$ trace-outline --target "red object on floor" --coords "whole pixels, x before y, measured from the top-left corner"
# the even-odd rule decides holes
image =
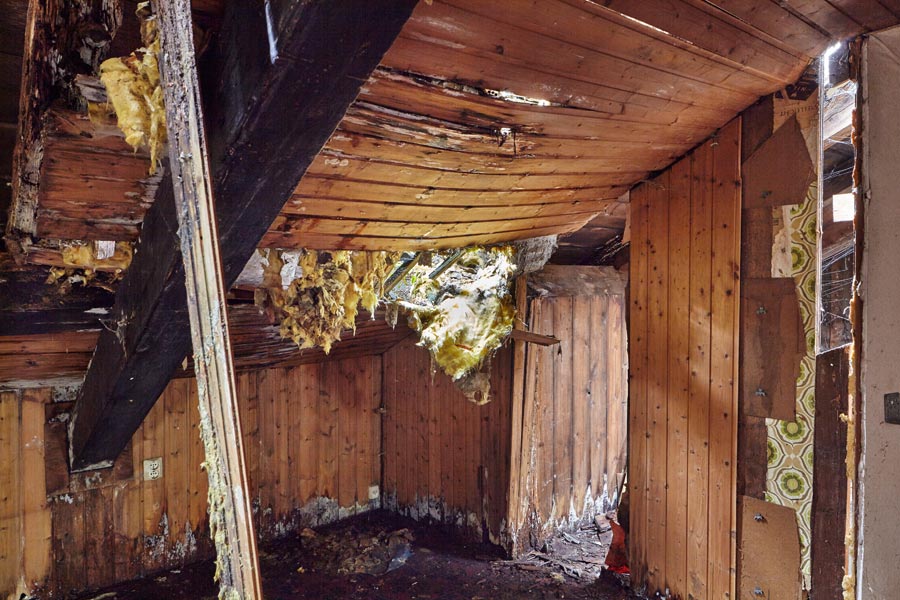
[[[626,538],[625,530],[616,521],[610,521],[613,534],[612,541],[606,559],[605,564],[610,571],[622,574],[628,574],[630,571],[627,562],[627,554],[625,542]]]

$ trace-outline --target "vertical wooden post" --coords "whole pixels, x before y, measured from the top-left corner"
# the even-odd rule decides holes
[[[180,243],[185,270],[187,296],[199,402],[201,433],[204,441],[209,488],[210,530],[217,549],[217,573],[221,586],[220,598],[262,599],[256,543],[243,449],[231,348],[229,340],[224,284],[195,57],[189,0],[159,0],[156,4],[161,40],[160,65],[168,133],[169,155],[179,227]]]

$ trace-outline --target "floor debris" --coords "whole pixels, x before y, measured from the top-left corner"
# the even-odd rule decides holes
[[[604,574],[603,563],[612,535],[593,526],[552,539],[547,552],[534,552],[518,560],[506,560],[497,547],[463,541],[449,530],[439,526],[425,525],[378,510],[315,530],[303,529],[285,540],[261,546],[261,566],[266,599],[377,600],[520,600],[524,599],[623,600],[634,598],[621,584],[621,580]],[[209,561],[152,578],[121,585],[101,592],[112,593],[119,600],[213,600],[218,592],[212,580],[213,564]],[[96,598],[97,591],[83,599]]]

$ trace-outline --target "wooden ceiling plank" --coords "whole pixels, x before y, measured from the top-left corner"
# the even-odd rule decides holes
[[[791,74],[797,66],[806,62],[807,55],[783,43],[780,39],[770,36],[704,0],[643,0],[639,3],[628,0],[590,0],[592,2],[654,26],[740,64],[749,66],[759,70],[774,72],[772,63],[781,68],[780,75],[786,82],[793,82],[800,73]]]
[[[209,74],[212,87],[204,95],[222,100],[207,107],[208,136],[225,285],[233,283],[285,202],[358,93],[359,87],[374,69],[408,17],[416,0],[377,2],[369,0],[315,1],[299,3],[283,1],[269,5],[277,25],[268,20],[263,6],[256,3],[227,3],[224,26],[210,63],[222,70]],[[78,418],[72,427],[73,446],[79,447],[78,440],[103,439],[103,445],[80,444],[85,460],[112,458],[124,447],[191,347],[184,283],[171,182],[160,184],[161,194],[146,215],[132,265],[119,285],[112,317],[117,329],[103,331],[78,401]],[[277,40],[274,50],[268,40]]]
[[[426,15],[431,23],[452,24],[468,21],[469,26],[481,30],[487,39],[504,45],[504,56],[533,57],[537,54],[521,54],[518,49],[522,41],[536,45],[535,52],[554,50],[564,52],[547,58],[556,60],[555,67],[566,72],[588,74],[593,63],[600,64],[610,59],[622,70],[637,68],[656,72],[655,76],[668,76],[701,82],[729,92],[759,95],[758,89],[770,87],[776,89],[784,85],[778,77],[736,68],[733,62],[690,43],[625,17],[619,13],[585,1],[576,5],[567,4],[561,0],[545,0],[536,3],[525,0],[512,0],[501,4],[479,2],[475,0],[438,0],[430,7],[420,7],[419,13]],[[566,58],[584,57],[585,61],[571,61]]]
[[[532,32],[503,22],[508,17],[510,21],[517,16],[505,8],[505,4],[490,3],[468,6],[472,13],[443,3],[435,2],[430,6],[422,4],[417,12],[424,17],[412,20],[402,36],[454,47],[461,54],[474,54],[495,63],[494,69],[508,62],[532,68],[538,72],[563,72],[568,76],[644,94],[672,98],[688,93],[697,100],[714,97],[723,104],[734,98],[745,105],[753,102],[760,93],[724,87],[709,80],[687,77],[677,71],[650,66],[601,52],[596,48],[603,48],[604,40],[597,37],[601,32],[595,31],[586,47]],[[384,64],[390,67],[452,80],[456,65],[436,63],[425,53],[409,63],[398,63],[389,52]],[[566,30],[555,32],[561,38],[566,38]],[[490,80],[485,80],[484,87],[490,87]],[[533,26],[526,19],[525,26]],[[717,104],[708,100],[710,107]]]
[[[628,184],[642,177],[646,171],[622,171],[551,174],[481,174],[434,169],[410,165],[399,165],[377,162],[355,157],[335,158],[320,154],[313,162],[309,169],[311,175],[364,182],[380,182],[457,190],[461,191],[476,190],[490,191],[567,189]]]
[[[359,235],[330,235],[308,234],[299,239],[289,236],[270,233],[264,238],[261,247],[278,248],[304,248],[320,250],[373,250],[422,251],[460,248],[480,244],[501,244],[517,240],[549,235],[569,233],[580,228],[581,224],[571,226],[557,226],[534,228],[505,232],[501,234],[496,233],[473,235],[463,235],[437,239],[433,238],[428,239],[396,237],[379,237]]]
[[[892,11],[898,8],[896,3],[891,0],[827,0],[827,3],[861,25],[867,31],[875,31],[889,27],[898,23],[898,14]]]
[[[628,12],[614,8],[605,2],[574,0],[556,0],[545,9],[547,16],[560,12],[558,2],[567,3],[571,8],[591,14],[594,25],[606,20],[618,29],[624,29],[623,36],[633,39],[636,47],[650,38],[719,65],[722,70],[738,74],[735,79],[758,85],[768,82],[782,85],[794,82],[808,61],[787,50],[781,45],[772,45],[770,36],[761,36],[748,27],[734,27],[740,20],[723,18],[727,15],[704,5],[705,10],[697,10],[701,3],[674,2],[674,11],[672,1],[665,3],[652,0],[626,3],[658,23],[653,23]],[[629,35],[628,30],[640,34],[640,38]],[[563,15],[560,21],[567,23],[567,15]],[[578,13],[570,12],[572,19]],[[656,63],[647,56],[647,62]],[[537,21],[547,22],[540,16]],[[639,56],[646,56],[638,51]]]
[[[318,217],[278,218],[268,234],[301,241],[305,235],[344,235],[348,234],[383,237],[395,237],[433,239],[494,233],[501,234],[510,231],[519,231],[532,228],[582,226],[595,216],[598,212],[576,212],[567,214],[524,218],[511,218],[489,221],[465,222],[453,221],[440,223],[407,221],[389,221],[354,219],[333,219]],[[297,246],[286,246],[286,248],[297,248]]]
[[[811,25],[800,18],[774,0],[709,0],[712,4],[775,38],[780,39],[798,52],[810,57],[816,57],[824,51],[831,42],[831,37],[818,27]]]
[[[13,157],[12,202],[5,237],[7,245],[15,255],[21,256],[24,249],[32,242],[36,227],[35,218],[38,206],[37,188],[42,157],[43,114],[53,100],[61,95],[61,89],[68,87],[76,73],[93,68],[103,58],[108,46],[90,44],[85,40],[112,39],[115,35],[122,18],[122,6],[120,0],[111,0],[95,6],[87,6],[74,2],[44,2],[32,0],[27,3],[19,104],[17,141]]]
[[[483,153],[558,158],[582,158],[603,157],[610,149],[636,159],[650,151],[667,151],[679,156],[694,146],[662,139],[658,136],[651,140],[640,140],[632,138],[623,140],[611,138],[605,131],[591,132],[590,136],[568,138],[546,134],[542,135],[519,132],[505,140],[499,137],[499,131],[485,132],[472,129],[464,130],[457,125],[422,115],[402,114],[396,111],[390,112],[377,107],[363,106],[357,103],[348,110],[339,131],[377,136],[389,136],[394,140],[430,147],[470,153]]]
[[[859,33],[863,30],[863,26],[832,4],[825,0],[789,0],[783,4],[790,10],[800,15],[831,35],[834,40],[846,39]]]
[[[488,97],[439,85],[421,80],[416,81],[412,76],[382,71],[368,81],[360,98],[361,102],[414,114],[423,114],[462,126],[496,129],[502,126],[552,133],[560,136],[579,137],[600,130],[606,130],[622,139],[631,131],[646,133],[654,130],[658,136],[660,126],[668,126],[667,137],[682,135],[693,136],[719,126],[724,110],[692,111],[686,116],[688,106],[671,103],[679,110],[670,112],[656,109],[642,109],[637,102],[624,103],[618,112],[612,112],[561,106],[540,106]]]
[[[417,145],[366,135],[338,131],[329,141],[320,155],[337,159],[353,157],[381,163],[399,165],[412,164],[437,170],[482,174],[551,174],[634,171],[641,172],[655,169],[671,160],[671,152],[645,152],[640,156],[616,156],[614,148],[609,150],[609,156],[596,156],[588,158],[561,158],[520,155],[476,154]],[[608,145],[596,144],[602,148]]]
[[[416,185],[409,186],[386,182],[370,182],[362,187],[355,182],[342,179],[326,178],[313,175],[304,178],[303,182],[296,191],[297,195],[311,197],[334,197],[349,200],[380,201],[420,205],[424,208],[433,204],[439,206],[459,206],[500,205],[515,206],[521,204],[540,204],[557,201],[594,200],[617,197],[626,190],[628,186],[603,186],[583,188],[547,190],[516,190],[482,191],[474,190],[462,193],[458,190],[434,188]]]
[[[283,216],[300,218],[339,218],[402,222],[439,223],[453,222],[464,223],[504,220],[509,218],[512,206],[502,206],[444,207],[431,205],[424,207],[413,205],[379,202],[351,201],[323,198],[300,198],[293,196],[282,212]],[[520,219],[569,214],[581,212],[602,212],[613,202],[610,200],[597,200],[521,205],[515,206],[515,216]]]
[[[347,130],[341,127],[331,138],[322,152],[334,156],[346,155],[368,157],[384,162],[409,162],[431,168],[479,173],[483,172],[527,173],[587,172],[594,165],[602,169],[623,163],[634,165],[631,170],[644,170],[660,163],[669,164],[684,146],[649,144],[625,146],[595,142],[584,150],[588,155],[580,156],[573,152],[569,157],[550,154],[537,154],[525,150],[515,153],[495,152],[499,147],[497,138],[486,138],[473,151],[454,148],[445,148],[442,140],[434,139],[431,145],[420,144],[418,139],[383,131],[378,135]],[[516,135],[524,140],[516,140],[516,145],[528,138],[526,134]]]
[[[707,120],[728,108],[730,101],[735,107],[742,104],[739,97],[736,101],[726,96],[718,100],[707,98],[690,98],[655,95],[613,85],[606,80],[593,81],[562,71],[553,71],[545,66],[510,60],[496,53],[490,54],[483,51],[461,50],[415,37],[414,33],[408,32],[401,35],[391,50],[389,63],[374,75],[382,79],[385,73],[409,73],[411,69],[420,69],[414,73],[478,88],[511,91],[525,97],[539,98],[556,105],[639,119],[643,116],[659,113],[678,116],[688,122]],[[428,56],[428,61],[423,61],[422,55]]]

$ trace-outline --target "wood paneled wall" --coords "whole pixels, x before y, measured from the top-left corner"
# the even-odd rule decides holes
[[[529,547],[539,548],[547,537],[558,529],[575,527],[617,504],[619,487],[624,477],[627,424],[626,347],[624,316],[624,290],[620,282],[618,289],[592,295],[539,297],[530,302],[530,331],[557,337],[561,343],[551,346],[526,345],[522,369],[516,376],[522,378],[523,404],[521,446],[513,470],[517,479],[511,510],[513,553],[517,554]]]
[[[631,394],[629,468],[631,503],[630,561],[635,583],[647,582],[649,592],[668,589],[673,595],[697,600],[734,598],[736,503],[737,360],[739,304],[740,210],[740,118],[725,126],[716,136],[656,178],[632,190],[630,350]]]
[[[481,407],[468,401],[451,380],[440,371],[432,376],[430,354],[407,339],[384,354],[384,491],[386,506],[418,519],[429,519],[459,526],[480,537],[484,536],[498,544],[505,524],[508,499],[512,354],[506,347],[494,357],[491,372],[492,400]]]
[[[68,476],[65,470],[62,407],[51,402],[50,389],[38,389],[0,394],[0,548],[0,599],[18,590],[41,588],[58,596],[106,585],[211,556],[206,509],[207,476],[202,471],[203,451],[199,435],[196,391],[193,379],[173,380],[113,468]],[[296,367],[244,373],[238,376],[243,428],[260,536],[269,539],[300,527],[328,522],[378,505],[381,435],[381,357],[369,356]],[[162,478],[150,481],[143,480],[143,459],[163,458]]]

